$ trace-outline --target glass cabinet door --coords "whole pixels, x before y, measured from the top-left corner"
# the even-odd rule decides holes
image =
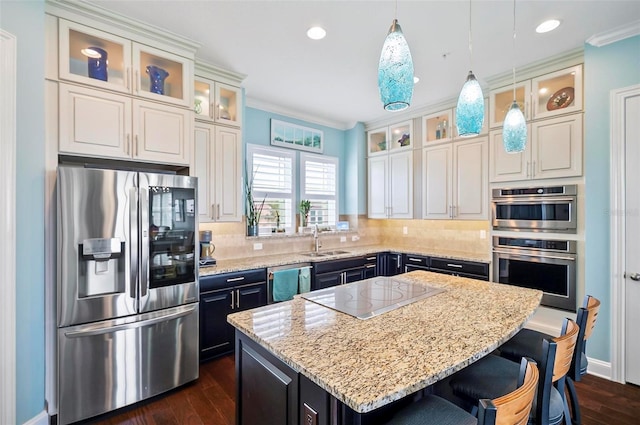
[[[195,190],[186,188],[174,188],[163,186],[150,186],[149,192],[149,287],[154,288],[191,282],[195,281],[195,224],[196,220],[195,203]]]
[[[496,90],[491,91],[490,96],[490,122],[489,124],[491,128],[502,126],[504,119],[513,102],[513,85],[509,85]],[[531,84],[529,80],[516,84],[516,100],[522,111],[526,120],[531,120],[530,103]]]
[[[387,150],[394,151],[401,149],[412,149],[412,121],[407,121],[389,127],[389,135],[390,145]]]
[[[214,118],[216,122],[240,126],[241,124],[241,88],[236,87],[220,83],[215,83],[215,114]]]
[[[368,131],[368,151],[370,155],[373,155],[389,151],[388,150],[387,141],[387,127],[379,129]]]
[[[131,92],[131,42],[123,38],[75,23],[60,19],[59,24],[59,77],[62,79],[127,93]]]
[[[567,69],[562,70],[539,77],[532,80],[533,108],[533,118],[541,118],[578,111],[582,109],[582,66],[578,65]]]
[[[215,82],[208,80],[196,77],[194,80],[194,111],[196,115],[196,118],[210,120],[214,119],[213,113],[214,105],[212,101],[215,88],[214,86]]]
[[[142,97],[185,106],[192,107],[192,97],[193,77],[192,62],[186,58],[144,45],[133,43],[134,83],[135,94]]]
[[[452,140],[451,121],[452,123],[452,110],[448,109],[434,114],[428,115],[423,117],[422,126],[423,124],[423,146],[437,142],[443,142]]]

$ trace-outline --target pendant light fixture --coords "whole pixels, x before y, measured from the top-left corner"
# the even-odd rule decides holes
[[[458,99],[456,111],[456,124],[458,135],[462,137],[470,137],[479,135],[484,121],[484,98],[481,87],[472,71],[470,70],[466,81],[462,88]],[[472,55],[471,0],[469,2],[469,38],[470,68],[472,70]]]
[[[513,47],[514,61],[512,69],[513,79],[513,103],[505,117],[503,125],[503,144],[504,148],[507,153],[519,153],[525,150],[527,138],[527,131],[525,118],[516,100],[515,58],[516,48],[515,44],[516,38],[516,5],[514,0],[513,5]]]
[[[380,57],[378,72],[378,83],[381,100],[385,110],[392,111],[398,111],[403,110],[410,106],[412,98],[414,81],[414,68],[411,53],[398,21],[394,18],[384,43]],[[397,19],[397,0],[396,1],[396,17]]]

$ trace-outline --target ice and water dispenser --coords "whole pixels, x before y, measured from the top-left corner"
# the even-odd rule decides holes
[[[78,270],[78,297],[82,298],[114,293],[121,293],[125,291],[126,277],[125,243],[116,238],[93,238],[84,240],[79,245],[79,250],[80,258]]]

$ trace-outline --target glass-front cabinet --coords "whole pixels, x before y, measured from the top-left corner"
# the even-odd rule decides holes
[[[578,65],[570,68],[565,69],[532,79],[531,87],[533,99],[533,119],[548,117],[582,110],[582,66]]]
[[[232,125],[237,127],[241,126],[242,97],[241,88],[197,76],[196,75],[194,83],[194,103],[193,108],[197,118],[222,124]]]
[[[392,153],[396,151],[407,150],[412,149],[413,145],[412,137],[413,133],[412,129],[413,125],[411,120],[389,126],[372,130],[367,133],[368,139],[368,152],[370,156],[385,153]]]
[[[451,125],[452,121],[452,109],[448,109],[443,111],[425,116],[422,118],[423,138],[423,147],[433,143],[452,141],[452,129]]]
[[[489,124],[491,128],[500,127],[503,125],[504,118],[511,107],[514,99],[513,90],[513,84],[494,90],[490,91],[490,122]],[[530,102],[531,80],[516,83],[516,88],[515,97],[517,102],[524,114],[525,120],[531,120]]]
[[[142,97],[183,106],[191,106],[191,88],[193,75],[192,60],[159,49],[134,42],[107,32],[101,31],[76,23],[59,19],[59,75],[60,79],[120,92],[132,94]]]

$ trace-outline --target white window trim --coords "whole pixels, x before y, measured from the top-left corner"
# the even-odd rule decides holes
[[[295,174],[297,170],[297,163],[296,152],[287,149],[251,144],[247,144],[246,157],[247,177],[252,178],[249,174],[253,168],[253,154],[256,153],[267,155],[279,155],[289,157],[292,159],[292,170],[291,205],[290,214],[292,218],[292,222],[291,227],[285,227],[286,232],[289,233],[293,232],[295,225],[295,215],[297,211],[297,202],[296,195],[297,191]],[[269,203],[269,198],[267,198],[266,203]],[[262,234],[259,236],[264,236],[267,234]]]
[[[16,197],[16,68],[17,64],[16,47],[16,37],[0,28],[0,139],[2,143],[0,147],[0,196],[2,203],[0,210],[0,233],[4,234],[0,244],[3,254],[0,258],[0,281],[4,282],[2,294],[0,298],[0,338],[3,348],[0,352],[0,368],[1,372],[0,387],[0,423],[16,423],[16,349],[15,317],[16,309],[16,280],[15,259],[16,233],[15,229],[16,221],[15,203]]]
[[[339,167],[339,158],[337,157],[300,152],[300,168],[299,172],[300,176],[300,199],[310,199],[312,198],[320,200],[335,200],[336,206],[336,216],[335,218],[336,224],[339,220],[339,200],[340,196],[339,189],[340,174]],[[335,197],[324,195],[307,195],[305,192],[306,175],[305,170],[305,164],[307,160],[317,162],[331,163],[335,165],[336,170],[335,183]]]

